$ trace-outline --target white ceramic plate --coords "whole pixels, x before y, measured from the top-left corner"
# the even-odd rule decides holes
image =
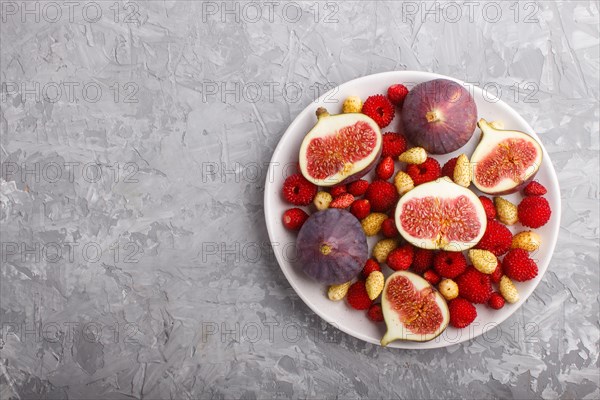
[[[402,83],[411,88],[416,84],[438,78],[452,79],[460,83],[472,93],[477,105],[479,118],[504,121],[505,129],[519,130],[529,134],[541,142],[538,136],[523,118],[504,102],[494,99],[491,94],[452,78],[432,73],[409,71],[394,71],[362,77],[343,84],[325,94],[301,112],[285,132],[272,157],[265,187],[265,217],[271,243],[280,266],[292,287],[307,305],[318,315],[332,325],[352,336],[371,343],[378,344],[385,331],[385,323],[375,324],[367,320],[366,313],[351,309],[345,301],[333,302],[326,297],[326,286],[317,283],[308,278],[294,261],[295,243],[296,234],[285,229],[281,221],[282,214],[291,206],[281,198],[281,188],[286,177],[295,172],[292,163],[297,163],[299,148],[303,138],[316,122],[315,111],[319,106],[325,106],[332,115],[341,112],[342,100],[351,95],[357,95],[364,99],[373,94],[385,94],[388,87],[396,83]],[[436,339],[423,343],[398,341],[391,343],[389,347],[412,349],[422,349],[442,347],[466,341],[485,333],[505,320],[519,308],[532,293],[542,278],[548,266],[555,247],[559,230],[561,208],[559,187],[555,171],[545,149],[543,163],[536,177],[548,190],[546,197],[552,208],[552,217],[544,227],[536,230],[542,237],[542,246],[532,257],[538,262],[539,274],[535,279],[521,283],[516,283],[521,299],[513,305],[507,304],[500,310],[492,310],[484,305],[477,305],[477,318],[469,327],[462,329],[449,328]],[[465,146],[454,153],[435,157],[441,164],[463,152],[471,155],[480,137],[478,128],[472,138]],[[400,130],[398,115],[383,132]],[[517,193],[506,197],[517,204],[522,196]],[[525,229],[518,224],[510,228],[514,232]],[[495,331],[487,339],[494,341]],[[375,239],[369,238],[370,250]],[[389,274],[390,270],[384,266],[383,270]],[[366,178],[371,180],[371,174]]]

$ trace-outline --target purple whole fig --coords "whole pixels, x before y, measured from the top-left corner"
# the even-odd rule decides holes
[[[368,257],[368,248],[366,236],[359,221],[348,211],[337,209],[328,209],[312,214],[304,224],[298,234],[296,244],[299,263],[306,274],[314,280],[328,285],[345,283],[357,276],[364,266]]]
[[[473,135],[477,120],[477,110],[475,102],[467,90],[458,83],[445,79],[436,79],[416,85],[406,96],[402,109],[402,123],[405,135],[414,145],[422,147],[430,153],[437,154],[446,154],[454,151],[465,145]]]

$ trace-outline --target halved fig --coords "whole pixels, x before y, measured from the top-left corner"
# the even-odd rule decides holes
[[[303,140],[300,148],[299,161],[301,172],[305,178],[316,185],[325,187],[348,183],[357,180],[370,171],[379,159],[382,149],[382,135],[379,127],[376,122],[366,115],[359,113],[354,113],[330,115],[325,108],[319,108],[316,113],[318,118],[316,125],[310,130]]]
[[[488,122],[481,118],[477,124],[482,133],[481,139],[471,158],[473,169],[473,183],[481,192],[489,194],[510,194],[519,190],[532,180],[541,165],[543,156],[542,149],[539,143],[529,135],[519,131],[498,129],[497,125]]]
[[[413,245],[425,249],[441,249],[449,251],[463,251],[475,246],[484,234],[487,224],[486,214],[482,204],[478,197],[470,190],[454,183],[448,177],[442,177],[434,181],[419,185],[403,196],[397,204],[395,218],[398,229],[402,236]]]
[[[358,219],[346,210],[332,208],[313,213],[302,226],[297,236],[296,245],[299,262],[302,268],[307,275],[318,282],[326,284],[340,284],[349,281],[358,275],[364,266],[368,257],[368,248],[366,236]]]
[[[385,346],[395,340],[403,340],[423,342],[431,340],[438,336],[447,328],[449,321],[449,311],[446,302],[439,292],[424,279],[418,275],[407,271],[398,271],[387,277],[382,296],[382,309],[387,328],[387,331],[381,340],[381,345]]]

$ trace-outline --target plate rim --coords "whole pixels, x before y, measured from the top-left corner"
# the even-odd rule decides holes
[[[278,264],[286,279],[295,292],[309,308],[323,320],[335,328],[353,337],[378,346],[383,347],[378,341],[374,341],[365,334],[338,326],[334,321],[329,320],[309,298],[303,294],[286,269],[282,267],[282,255],[273,248],[274,239],[271,225],[275,219],[269,217],[272,202],[269,189],[273,183],[268,179],[275,174],[273,161],[283,148],[284,138],[291,133],[310,110],[311,105],[322,103],[324,99],[339,91],[344,86],[348,86],[365,79],[374,79],[401,74],[415,74],[422,75],[427,80],[442,78],[454,81],[466,88],[466,82],[456,78],[432,72],[411,70],[394,70],[366,75],[352,79],[334,87],[308,104],[303,110],[299,112],[281,136],[270,160],[264,187],[264,217],[270,244]],[[446,347],[466,342],[470,342],[501,324],[519,310],[538,287],[547,271],[554,254],[559,235],[562,205],[558,177],[550,156],[540,138],[528,122],[514,109],[501,99],[494,103],[495,108],[499,106],[516,118],[522,125],[528,128],[527,133],[534,136],[542,146],[543,162],[548,162],[550,166],[550,176],[551,190],[556,193],[558,207],[552,212],[557,221],[556,226],[551,233],[551,242],[548,250],[550,258],[545,269],[527,296],[519,299],[515,308],[500,315],[494,322],[493,326],[483,327],[481,332],[462,338],[454,343],[447,343],[443,341],[414,342],[411,347],[401,347],[402,341],[396,341],[389,344],[386,348],[413,350],[426,350]],[[478,86],[470,85],[476,90],[484,90]],[[425,347],[419,347],[426,344],[430,344]]]

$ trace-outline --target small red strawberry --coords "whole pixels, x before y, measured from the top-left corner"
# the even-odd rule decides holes
[[[414,253],[412,245],[406,243],[390,252],[387,258],[386,263],[391,269],[396,271],[403,270],[407,270],[410,266],[412,264]]]
[[[413,262],[411,266],[412,270],[416,273],[421,274],[428,270],[428,269],[432,268],[433,264],[434,252],[431,250],[423,249],[419,248],[415,248],[414,253]]]
[[[488,306],[493,309],[497,310],[502,308],[505,304],[505,300],[502,296],[502,295],[496,292],[493,292],[488,301]]]
[[[432,181],[440,177],[441,175],[441,169],[439,163],[434,158],[428,157],[424,163],[420,164],[409,164],[406,169],[407,174],[411,177],[413,181],[415,186],[424,183]]]
[[[369,215],[371,208],[369,200],[365,199],[359,199],[354,201],[350,207],[350,211],[357,219],[361,220],[365,218]]]
[[[423,275],[424,279],[428,281],[431,285],[435,286],[436,285],[440,282],[441,278],[434,270],[426,270]]]
[[[388,98],[392,104],[398,107],[401,107],[409,91],[405,85],[399,84],[394,84],[388,88],[387,93]]]
[[[512,242],[512,234],[506,226],[493,219],[488,219],[486,230],[482,238],[476,246],[476,248],[481,249],[488,250],[498,257],[506,253],[511,248]]]
[[[398,236],[399,232],[396,226],[395,222],[393,218],[389,218],[385,220],[384,220],[381,227],[381,230],[384,236],[388,238],[393,238]]]
[[[537,181],[532,181],[525,187],[523,191],[525,196],[541,196],[547,193],[547,189]]]
[[[369,298],[364,281],[358,281],[353,283],[348,290],[347,297],[347,301],[349,305],[353,308],[357,310],[367,310],[371,306],[372,302]]]
[[[399,198],[398,193],[394,185],[389,182],[381,180],[375,180],[370,184],[365,196],[370,202],[372,212],[385,212],[392,208],[395,205]]]
[[[381,157],[392,157],[393,159],[397,159],[399,155],[407,150],[407,143],[406,139],[402,134],[393,132],[387,132],[383,134],[383,138],[382,153]]]
[[[300,174],[294,174],[285,179],[283,186],[282,193],[285,200],[292,204],[302,206],[310,204],[313,200],[317,192],[317,186],[308,181]]]
[[[467,267],[467,262],[465,256],[460,252],[441,251],[435,255],[433,260],[434,268],[439,275],[445,278],[454,279],[465,271]]]
[[[285,211],[282,218],[283,223],[286,228],[291,230],[298,231],[309,217],[309,215],[303,210],[299,208],[292,208]]]
[[[376,174],[379,179],[386,180],[390,179],[393,176],[395,167],[393,158],[389,156],[382,158],[376,168]]]
[[[487,219],[494,219],[496,216],[496,209],[494,204],[492,200],[489,198],[485,196],[479,196],[479,198],[482,204],[486,214]]]
[[[383,322],[384,320],[382,308],[380,303],[373,303],[369,308],[367,312],[367,315],[370,320],[374,322]]]
[[[393,119],[395,114],[395,109],[391,102],[384,95],[375,95],[367,98],[362,107],[362,113],[370,117],[377,123],[380,128],[383,128],[389,125]]]
[[[455,279],[459,289],[460,296],[473,303],[483,303],[487,302],[492,292],[491,281],[489,275],[481,273],[472,267],[468,267],[466,271]]]
[[[330,193],[333,198],[335,198],[342,195],[343,194],[347,193],[347,189],[346,185],[338,185],[331,188]]]
[[[502,276],[504,275],[502,265],[502,261],[498,260],[498,264],[494,272],[493,271],[491,275],[490,273],[490,278],[493,284],[494,283],[499,283],[501,279]]]
[[[518,218],[522,225],[532,228],[539,228],[547,223],[551,216],[551,211],[549,203],[545,198],[537,196],[531,196],[529,197],[525,197],[517,207]]]
[[[363,278],[365,279],[369,276],[371,272],[377,271],[381,272],[381,268],[379,264],[376,260],[369,258],[366,262],[364,267],[361,273]]]
[[[511,249],[502,261],[502,267],[504,274],[513,280],[521,282],[532,279],[538,275],[538,268],[535,262],[529,257],[529,253],[522,249]]]
[[[354,196],[348,193],[344,193],[334,198],[330,204],[329,203],[329,208],[335,208],[344,209],[350,207],[350,205],[355,201]]]
[[[458,297],[452,300],[448,303],[448,307],[450,314],[450,325],[456,328],[464,328],[471,324],[475,320],[477,313],[475,306],[468,301],[463,298]]]
[[[449,177],[452,181],[453,179],[454,171],[457,161],[458,157],[454,157],[446,162],[442,168],[442,176]]]
[[[353,182],[347,185],[347,191],[353,195],[356,196],[361,196],[365,194],[369,186],[369,182],[363,179],[359,179],[359,180]]]

